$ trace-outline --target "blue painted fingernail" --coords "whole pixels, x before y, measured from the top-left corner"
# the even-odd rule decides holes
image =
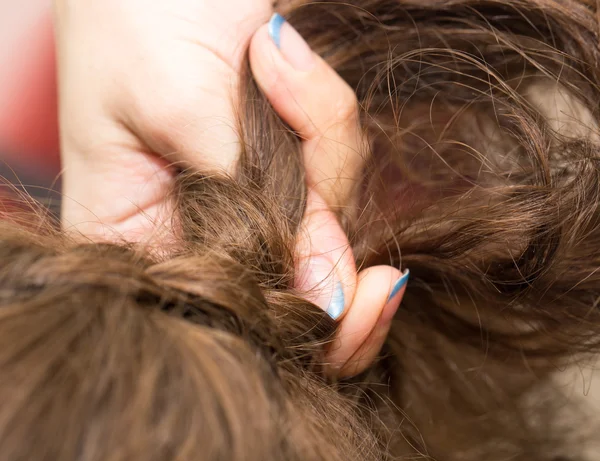
[[[270,20],[268,24],[268,31],[269,35],[279,50],[281,47],[281,29],[285,22],[285,20],[279,13],[274,13]]]
[[[395,283],[392,290],[390,295],[387,301],[389,302],[393,297],[397,295],[400,290],[407,284],[409,278],[410,272],[407,268],[403,274]]]
[[[345,306],[345,300],[343,288],[342,284],[339,282],[337,282],[329,305],[327,309],[327,312],[332,319],[336,320],[343,314]]]

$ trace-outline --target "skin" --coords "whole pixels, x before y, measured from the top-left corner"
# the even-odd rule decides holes
[[[61,147],[64,170],[63,222],[65,229],[95,240],[127,239],[159,246],[168,240],[171,230],[167,224],[173,212],[163,198],[173,177],[172,164],[218,174],[234,172],[239,140],[233,129],[239,71],[245,51],[250,47],[250,58],[254,76],[277,112],[302,138],[310,190],[307,210],[297,245],[298,275],[297,288],[305,291],[309,299],[325,308],[309,277],[311,262],[325,254],[343,288],[346,306],[342,316],[339,337],[329,352],[330,373],[345,376],[362,371],[377,354],[389,328],[389,313],[397,309],[404,290],[388,301],[393,284],[400,276],[398,269],[382,265],[357,273],[348,240],[330,209],[348,198],[348,178],[360,171],[360,135],[355,94],[323,60],[309,51],[306,57],[315,59],[310,71],[299,72],[287,63],[269,35],[266,24],[273,11],[268,0],[174,0],[149,2],[145,0],[55,0],[59,78]],[[292,33],[288,24],[284,26],[287,35]]]
[[[59,76],[61,147],[64,169],[64,216],[66,228],[79,231],[95,238],[111,238],[115,235],[123,235],[129,240],[145,241],[154,237],[156,225],[172,214],[162,199],[172,176],[166,165],[175,163],[214,172],[231,172],[235,167],[238,139],[234,129],[235,89],[239,82],[239,70],[244,52],[255,30],[268,19],[271,13],[270,1],[235,0],[223,2],[188,0],[161,1],[123,0],[55,0]]]

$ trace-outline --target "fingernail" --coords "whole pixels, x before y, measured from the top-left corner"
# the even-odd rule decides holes
[[[341,282],[336,282],[334,291],[329,305],[327,309],[327,313],[329,314],[332,319],[336,320],[343,314],[345,306],[345,301],[343,289]]]
[[[306,42],[296,30],[279,14],[275,13],[271,18],[268,25],[268,31],[272,40],[284,57],[296,70],[303,71],[307,71],[311,69],[315,62],[314,56],[312,51]]]
[[[312,258],[309,262],[306,275],[307,279],[303,285],[308,288],[308,297],[317,305],[327,312],[332,319],[337,320],[343,314],[345,307],[345,298],[342,284],[336,278],[332,262],[326,258],[317,256]]]
[[[281,48],[281,30],[286,21],[280,14],[274,13],[269,22],[268,27],[268,31],[271,38],[279,50]]]
[[[391,302],[395,296],[397,296],[401,289],[407,284],[409,277],[410,272],[407,268],[400,278],[395,282],[391,292],[386,303],[386,305],[377,324],[377,328],[384,328],[387,332],[387,329],[395,316],[399,308],[400,302]]]
[[[409,278],[410,272],[407,268],[401,277],[396,281],[388,298],[388,302],[397,295],[400,290],[407,284]]]

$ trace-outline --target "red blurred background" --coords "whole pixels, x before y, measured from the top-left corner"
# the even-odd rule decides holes
[[[7,181],[18,181],[32,186],[39,191],[51,186],[59,176],[60,171],[57,116],[56,72],[52,23],[51,0],[28,0],[22,1],[0,0],[0,173]]]

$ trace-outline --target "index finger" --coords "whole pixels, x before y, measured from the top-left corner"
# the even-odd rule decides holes
[[[279,16],[275,15],[269,24],[258,31],[253,39],[250,50],[251,62],[254,75],[275,110],[304,141],[303,151],[308,182],[331,208],[346,205],[362,170],[367,145],[360,130],[358,103],[354,91],[324,60],[310,49],[295,30]]]

